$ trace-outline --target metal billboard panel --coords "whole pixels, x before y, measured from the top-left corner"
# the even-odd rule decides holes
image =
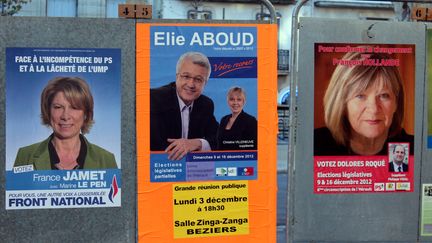
[[[296,134],[302,135],[296,139],[294,161],[290,162],[294,169],[289,182],[294,184],[294,191],[289,192],[290,202],[293,203],[290,214],[290,221],[294,223],[289,229],[290,238],[297,242],[305,241],[328,242],[355,242],[364,241],[415,242],[418,236],[420,175],[422,147],[423,108],[419,104],[423,104],[425,57],[425,26],[420,23],[387,22],[342,20],[336,19],[300,18],[299,33],[298,88],[298,117]],[[370,45],[380,45],[384,44],[401,45],[406,44],[415,48],[415,71],[411,75],[415,81],[414,93],[415,97],[414,123],[415,147],[413,153],[415,158],[415,165],[412,170],[413,175],[412,191],[403,193],[391,192],[342,193],[320,194],[314,192],[314,111],[314,87],[316,78],[313,70],[318,67],[314,65],[316,56],[315,47],[316,43],[348,43]]]

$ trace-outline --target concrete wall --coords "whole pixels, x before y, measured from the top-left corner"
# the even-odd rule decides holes
[[[0,118],[0,153],[5,161],[5,47],[78,48],[121,48],[121,87],[122,91],[121,118],[121,141],[122,159],[121,163],[122,177],[122,206],[118,208],[51,209],[27,210],[5,210],[5,162],[0,163],[0,242],[136,242],[136,186],[135,117],[135,26],[134,21],[119,19],[110,20],[104,19],[53,18],[1,17],[0,28]]]

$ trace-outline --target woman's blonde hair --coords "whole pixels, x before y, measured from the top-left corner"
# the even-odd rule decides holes
[[[397,66],[373,65],[362,62],[366,59],[373,60],[378,62],[385,60],[392,59],[390,55],[381,53],[371,53],[347,52],[341,59],[346,63],[356,63],[356,65],[338,65],[333,73],[324,97],[324,103],[325,123],[334,138],[339,144],[347,146],[351,135],[351,128],[347,116],[347,104],[348,100],[372,86],[385,87],[389,88],[394,94],[396,98],[396,102],[397,112],[395,112],[389,132],[389,138],[399,133],[402,128],[402,124],[404,116],[404,91],[402,79]]]
[[[228,91],[227,94],[227,98],[229,98],[229,96],[236,92],[237,93],[239,93],[243,98],[244,102],[246,102],[246,94],[243,88],[237,86],[233,86],[235,87],[231,87]]]

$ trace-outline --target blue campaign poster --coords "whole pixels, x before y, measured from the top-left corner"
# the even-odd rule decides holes
[[[257,102],[258,98],[257,83],[257,27],[238,26],[234,27],[210,26],[150,26],[150,124],[151,138],[150,173],[152,182],[183,181],[236,180],[257,180]],[[186,155],[174,160],[166,153],[170,144],[161,145],[171,137],[178,140],[181,128],[178,124],[179,131],[174,131],[171,127],[177,127],[176,118],[177,108],[168,109],[166,104],[179,104],[183,98],[179,91],[180,87],[178,81],[183,77],[194,79],[178,65],[182,56],[191,52],[197,52],[209,59],[210,75],[203,88],[200,95],[213,104],[205,107],[198,99],[193,101],[190,115],[189,132],[187,139],[199,138],[208,141],[210,146],[191,151]],[[232,95],[229,91],[234,87],[240,88],[243,96],[243,102],[240,106],[241,114],[252,122],[247,123],[254,129],[233,135],[233,131],[229,138],[220,135],[231,133],[227,120],[235,114],[234,107],[229,101]],[[207,111],[215,118],[209,122],[198,127],[196,118],[198,113]],[[157,99],[155,94],[161,94],[169,89],[173,90],[170,96],[165,94],[163,99]],[[216,143],[212,144],[208,138],[210,133],[216,137]],[[240,123],[242,118],[235,121],[242,129],[249,126]],[[215,119],[218,128],[210,131]],[[158,137],[161,142],[156,145],[154,137]],[[241,130],[237,126],[232,125],[233,130]],[[197,92],[190,87],[186,88],[191,92]],[[198,115],[204,117],[203,112]]]
[[[92,207],[121,207],[121,53],[120,49],[94,49],[76,48],[72,49],[52,48],[19,48],[11,47],[6,49],[6,159],[5,163],[6,173],[6,209],[69,208]],[[67,160],[64,152],[66,148],[75,149]]]

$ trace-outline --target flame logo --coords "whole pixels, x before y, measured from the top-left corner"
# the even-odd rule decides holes
[[[118,191],[118,187],[116,177],[116,175],[114,175],[112,181],[110,188],[110,191],[108,196],[110,201],[113,203],[114,203],[113,200],[116,195],[117,195]]]

